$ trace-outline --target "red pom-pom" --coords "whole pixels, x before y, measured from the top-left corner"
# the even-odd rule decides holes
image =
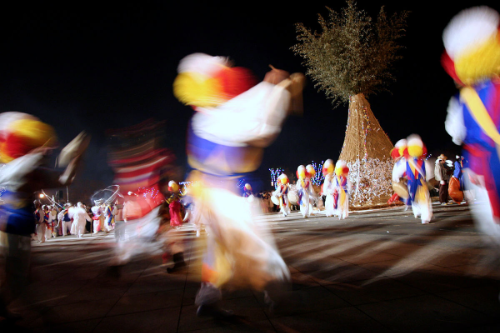
[[[409,153],[408,152],[408,148],[405,148],[403,152],[403,156],[407,159],[411,158],[410,157]]]
[[[397,148],[393,148],[391,151],[391,157],[395,160],[400,157],[399,149]]]
[[[248,69],[241,67],[224,67],[213,76],[221,82],[223,93],[230,99],[246,91],[255,85],[257,81],[253,75]]]
[[[29,153],[34,147],[26,143],[26,138],[16,135],[12,133],[9,133],[5,141],[3,148],[3,153],[14,159],[25,155]]]
[[[444,69],[447,73],[449,75],[458,83],[463,86],[464,85],[456,73],[454,62],[447,53],[448,52],[444,51],[441,57],[441,63]]]

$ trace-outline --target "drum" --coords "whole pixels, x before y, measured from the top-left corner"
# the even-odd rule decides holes
[[[408,199],[409,197],[409,195],[407,185],[404,181],[399,181],[401,182],[394,183],[392,184],[394,192],[401,198],[404,199]]]
[[[288,194],[288,199],[290,203],[290,204],[294,205],[298,205],[299,203],[299,198],[298,193],[296,189],[291,189]]]
[[[279,206],[279,198],[275,195],[274,194],[271,196],[271,200],[273,203],[274,204]]]

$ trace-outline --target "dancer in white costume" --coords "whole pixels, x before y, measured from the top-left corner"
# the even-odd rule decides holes
[[[318,201],[318,197],[314,189],[312,180],[315,176],[316,175],[316,171],[313,166],[313,165],[310,164],[306,166],[306,179],[309,183],[309,215],[314,215],[313,204],[314,204]]]
[[[405,156],[405,152],[407,154],[407,139],[401,139],[396,143],[394,148],[391,151],[391,156],[395,162],[394,165],[392,175],[392,183],[393,189],[395,193],[389,201],[393,202],[397,200],[401,200],[405,205],[405,211],[411,206],[411,202],[409,198],[406,175],[407,160]]]
[[[288,177],[284,174],[283,174],[278,177],[276,190],[273,194],[273,196],[278,198],[280,209],[280,213],[282,213],[284,217],[288,216],[290,213],[290,205],[288,197],[289,187],[289,181]]]
[[[76,207],[74,207],[72,212],[73,214],[73,221],[72,230],[74,230],[74,234],[78,236],[78,238],[82,238],[84,233],[85,233],[85,229],[86,221],[87,221],[91,222],[92,220],[90,216],[89,216],[82,203],[78,202]]]
[[[197,112],[189,123],[187,149],[189,164],[197,170],[190,175],[192,194],[198,216],[209,229],[206,254],[202,266],[202,286],[194,302],[199,306],[197,314],[225,317],[231,314],[217,307],[216,303],[221,297],[220,288],[230,282],[234,285],[262,290],[274,281],[288,280],[289,274],[287,267],[276,248],[271,234],[265,224],[255,223],[256,208],[238,193],[237,180],[246,173],[256,170],[260,164],[263,151],[276,137],[281,130],[281,125],[285,118],[291,97],[290,88],[297,85],[301,92],[303,76],[290,77],[286,72],[274,69],[266,75],[264,81],[251,88],[238,89],[248,76],[244,69],[231,68],[225,58],[194,54],[183,59],[179,66],[179,74],[174,84],[174,93],[183,102],[194,107]],[[279,191],[285,204],[288,178],[281,178],[282,184]],[[241,73],[245,74],[233,83],[233,78],[238,78]],[[284,214],[290,212],[286,204]],[[212,87],[211,82],[220,84]],[[215,92],[207,96],[203,93]]]
[[[312,206],[310,203],[310,198],[314,193],[311,182],[311,178],[305,166],[301,165],[297,169],[297,178],[298,178],[296,186],[298,192],[300,209],[301,214],[305,218],[311,216],[312,210]]]
[[[63,210],[58,214],[58,216],[59,226],[62,231],[62,236],[66,236],[69,233],[71,233],[71,229],[72,223],[71,218],[69,214],[69,210],[72,206],[72,204],[70,203],[66,203]]]
[[[322,170],[324,177],[324,182],[322,188],[322,194],[326,196],[325,203],[325,213],[327,217],[331,217],[335,215],[334,202],[334,195],[335,191],[334,182],[334,165],[332,159],[327,159],[324,164]]]
[[[409,198],[415,218],[421,217],[422,224],[426,224],[430,222],[432,218],[432,205],[428,188],[426,182],[426,170],[424,157],[426,153],[426,149],[420,137],[414,134],[408,137],[407,142],[407,147],[403,156],[407,156],[406,161],[406,168],[399,168],[393,175],[394,179],[399,179],[406,175],[408,182],[407,184],[408,188]]]
[[[349,169],[345,161],[339,160],[336,165],[335,171],[334,182],[334,215],[339,217],[339,219],[344,219],[348,217],[349,213],[349,195],[351,188],[351,184],[348,178]]]
[[[103,217],[104,211],[102,205],[104,201],[105,200],[99,199],[94,201],[95,205],[91,209],[91,210],[93,214],[93,233],[96,234],[100,231],[101,231],[101,226],[104,224],[100,222],[105,218]]]

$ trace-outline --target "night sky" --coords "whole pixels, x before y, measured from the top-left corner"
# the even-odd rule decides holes
[[[114,6],[101,2],[72,3],[67,7],[41,7],[38,1],[35,8],[26,3],[4,6],[1,11],[0,111],[20,111],[30,113],[55,127],[62,146],[84,129],[93,136],[79,180],[74,186],[74,191],[92,191],[112,183],[113,173],[107,165],[106,130],[134,125],[149,118],[166,121],[166,146],[175,152],[179,168],[186,169],[185,130],[193,111],[176,100],[171,91],[178,63],[186,55],[197,52],[231,57],[237,66],[249,67],[260,80],[269,69],[268,64],[290,72],[305,71],[301,59],[289,49],[296,43],[295,23],[302,22],[307,26],[318,30],[317,13],[328,15],[325,6],[338,10],[346,5],[344,1],[302,1],[300,7],[288,2],[157,1],[147,5],[123,2]],[[435,6],[421,1],[396,3],[362,0],[357,6],[364,9],[374,18],[383,4],[389,14],[402,10],[410,11],[406,36],[399,42],[406,47],[401,53],[403,59],[396,63],[393,72],[397,80],[389,85],[390,93],[385,92],[369,97],[373,112],[393,143],[413,133],[419,133],[432,154],[444,152],[450,157],[461,150],[452,143],[444,127],[448,101],[457,91],[453,82],[441,68],[440,57],[443,50],[442,31],[451,18],[462,9],[483,4],[499,10],[498,1],[450,1],[448,5]],[[347,104],[334,109],[330,101],[309,82],[304,92],[304,116],[288,118],[278,139],[266,150],[263,163],[256,175],[268,185],[269,167],[284,167],[294,171],[298,165],[338,157],[343,142],[347,118]]]

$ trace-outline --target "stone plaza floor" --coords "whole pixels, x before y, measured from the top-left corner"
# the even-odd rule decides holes
[[[0,320],[0,332],[280,332],[500,332],[500,250],[489,243],[489,239],[477,231],[467,206],[461,205],[435,206],[433,223],[424,225],[401,207],[353,213],[345,220],[315,216],[305,219],[296,212],[285,218],[276,213],[264,215],[261,220],[270,225],[281,253],[291,272],[292,285],[272,311],[266,306],[262,293],[249,290],[226,291],[221,304],[238,315],[232,322],[223,322],[208,318],[197,318],[194,300],[199,283],[201,249],[197,245],[194,229],[187,225],[183,227],[186,237],[188,269],[175,274],[168,274],[159,252],[136,257],[126,266],[118,280],[106,273],[114,244],[114,234],[87,235],[80,240],[71,236],[54,238],[43,244],[33,243],[31,282],[22,298],[12,304],[11,309],[23,315],[23,320],[13,324]]]

